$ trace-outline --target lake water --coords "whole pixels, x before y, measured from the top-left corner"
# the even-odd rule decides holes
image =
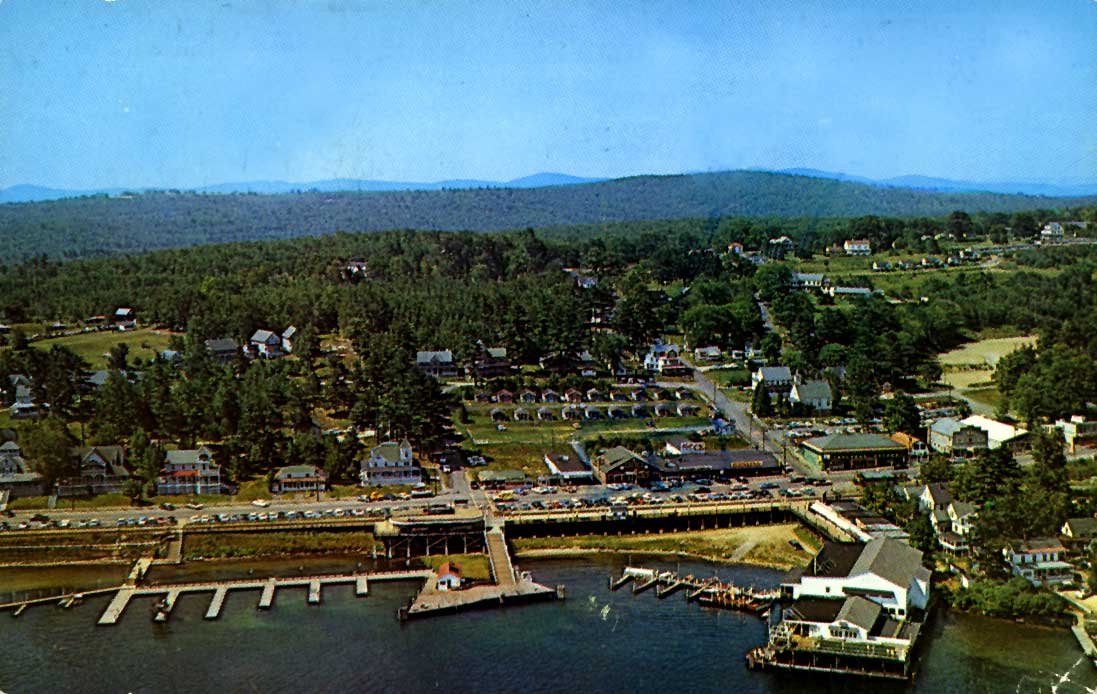
[[[258,592],[231,593],[219,621],[203,620],[209,595],[182,596],[167,626],[151,622],[152,598],[133,601],[117,627],[94,626],[109,597],[95,598],[69,611],[48,607],[29,608],[18,620],[0,614],[0,690],[9,694],[52,692],[578,692],[888,692],[903,689],[895,684],[747,671],[743,654],[765,640],[765,627],[757,617],[688,605],[680,594],[660,602],[652,593],[609,592],[606,579],[624,564],[623,557],[609,557],[528,561],[522,565],[547,585],[566,584],[566,601],[467,613],[400,624],[395,620],[395,609],[415,592],[415,583],[374,583],[369,598],[356,599],[350,586],[324,588],[322,606],[306,606],[305,590],[279,590],[273,610],[256,611]],[[938,620],[914,692],[1097,692],[1097,671],[1082,655],[1069,632],[954,614]],[[781,578],[778,572],[746,567],[652,560],[643,563],[770,586]]]

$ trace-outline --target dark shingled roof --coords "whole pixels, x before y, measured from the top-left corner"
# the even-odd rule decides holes
[[[834,621],[843,605],[844,601],[818,598],[800,598],[792,603],[788,609],[797,617],[803,621],[822,623],[830,623]]]
[[[800,574],[806,576],[835,577],[843,577],[848,576],[862,552],[864,545],[857,543],[849,544],[826,541],[811,563]]]

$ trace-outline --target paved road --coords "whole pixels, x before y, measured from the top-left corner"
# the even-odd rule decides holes
[[[47,515],[53,520],[69,519],[74,521],[95,518],[105,527],[113,527],[118,519],[142,517],[174,517],[180,525],[185,525],[193,515],[242,514],[276,511],[292,512],[360,509],[371,513],[382,512],[386,509],[392,510],[420,508],[432,504],[448,502],[462,494],[454,490],[446,490],[432,498],[388,501],[362,502],[356,498],[309,500],[271,499],[269,507],[258,507],[249,502],[231,502],[223,504],[208,504],[199,509],[186,508],[183,504],[178,504],[174,510],[168,511],[155,506],[135,507],[121,507],[79,510],[67,510],[61,507],[51,510],[42,509],[15,511],[13,518],[6,519],[9,524],[20,522],[40,513]]]
[[[706,374],[684,359],[682,360],[693,369],[695,390],[703,393],[711,399],[726,419],[734,424],[738,433],[748,440],[753,447],[772,452],[784,464],[791,466],[796,473],[808,476],[818,476],[820,471],[802,461],[795,453],[793,447],[788,445],[783,432],[766,428],[763,423],[750,413],[748,404],[728,398]]]

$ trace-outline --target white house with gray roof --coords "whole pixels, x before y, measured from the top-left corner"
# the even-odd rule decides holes
[[[794,383],[789,396],[789,401],[804,405],[822,413],[830,412],[832,406],[833,396],[831,386],[827,380],[808,380],[800,383]]]
[[[765,384],[767,391],[785,391],[793,385],[794,379],[789,366],[764,366],[752,373],[752,388],[757,388],[759,384]]]
[[[212,452],[209,448],[203,446],[197,449],[167,451],[165,463],[157,479],[157,490],[159,494],[217,494],[221,492],[221,468],[215,464]]]
[[[841,547],[825,547],[795,583],[784,584],[781,588],[794,599],[809,598],[834,599],[860,595],[878,604],[893,618],[902,619],[913,609],[924,609],[928,602],[931,572],[922,565],[922,552],[902,542],[888,538],[874,538],[858,550]],[[833,556],[828,557],[828,548]]]
[[[414,458],[412,446],[409,441],[405,439],[400,442],[388,441],[372,448],[368,457],[360,462],[360,483],[364,486],[403,485],[413,485],[422,481],[422,470]]]

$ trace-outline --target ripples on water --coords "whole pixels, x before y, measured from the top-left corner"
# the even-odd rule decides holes
[[[29,609],[18,621],[0,614],[0,689],[11,694],[51,692],[430,692],[452,691],[553,693],[682,692],[894,692],[898,687],[851,680],[751,672],[744,667],[743,654],[765,640],[765,627],[757,617],[688,605],[680,594],[660,601],[650,592],[633,597],[628,589],[610,593],[606,580],[624,564],[620,557],[525,562],[542,583],[567,585],[567,601],[471,613],[400,624],[394,618],[396,606],[412,595],[417,585],[374,583],[369,598],[356,599],[350,586],[324,588],[322,607],[306,606],[304,589],[280,589],[270,612],[257,611],[258,592],[230,592],[221,620],[207,623],[203,618],[209,595],[182,596],[167,626],[151,623],[152,598],[134,600],[117,628],[94,626],[108,598],[95,598],[69,612],[49,607]],[[1070,633],[964,616],[949,616],[937,622],[934,642],[924,657],[917,692],[1097,692],[1097,671],[1081,655]],[[777,584],[780,573],[748,567],[716,567],[706,563],[651,560],[643,563],[762,586]]]

